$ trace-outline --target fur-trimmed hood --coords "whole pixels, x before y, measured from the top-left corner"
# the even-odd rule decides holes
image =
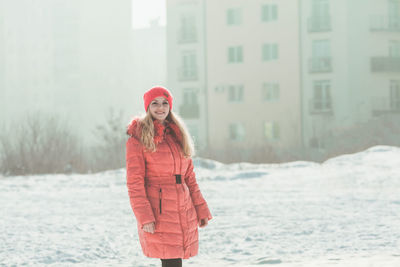
[[[165,133],[167,133],[171,132],[176,139],[180,143],[182,143],[182,136],[179,128],[175,123],[171,121],[165,120],[165,125],[164,125],[157,120],[153,120],[154,130],[154,142],[156,145],[161,142],[164,138]],[[141,140],[141,136],[142,126],[139,117],[134,117],[131,121],[127,126],[127,128],[126,132],[128,136],[134,137],[139,140]]]

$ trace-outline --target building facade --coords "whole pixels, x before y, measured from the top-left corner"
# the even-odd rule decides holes
[[[202,149],[208,146],[208,125],[207,80],[206,49],[205,6],[206,2],[197,0],[191,1],[167,0],[167,86],[172,89],[175,96],[175,111],[184,119],[198,149]]]
[[[398,55],[400,32],[400,9],[398,0],[339,1],[325,0],[302,0],[301,5],[301,42],[303,107],[302,111],[303,123],[303,141],[306,146],[323,149],[327,142],[331,141],[336,131],[350,127],[355,124],[365,122],[374,116],[386,113],[399,112],[399,99],[400,59]]]
[[[200,89],[195,102],[187,101],[186,109],[180,114],[191,123],[205,130],[195,132],[205,149],[223,149],[230,146],[241,147],[241,154],[251,153],[254,147],[270,146],[282,148],[307,148],[324,149],[327,143],[331,141],[335,133],[379,115],[399,112],[400,86],[399,39],[400,7],[399,0],[357,0],[353,1],[339,0],[302,0],[294,1],[260,0],[255,1],[235,0],[210,1],[206,0],[167,0],[167,43],[168,85],[177,91],[180,99],[185,99],[186,91],[195,88]],[[177,35],[183,29],[192,29],[187,36],[197,36],[187,43],[180,42]],[[180,70],[191,78],[186,80],[179,77]],[[189,118],[191,113],[196,113],[196,119]]]
[[[371,45],[369,53],[370,61],[369,70],[371,74],[370,87],[371,85],[371,92],[369,102],[373,116],[378,116],[381,114],[393,113],[400,114],[400,0],[388,0],[381,3],[378,1],[372,1],[369,9],[370,17],[369,34],[371,43],[376,45]]]
[[[188,1],[169,0],[167,4],[167,43],[168,85],[178,93],[184,107],[180,113],[187,123],[195,127],[195,134],[201,149],[212,149],[217,153],[231,147],[241,148],[243,155],[249,154],[256,147],[268,146],[285,148],[301,146],[300,82],[299,31],[298,23],[299,19],[298,7],[296,3],[269,0],[251,1],[240,0],[234,1]],[[179,37],[179,33],[190,37],[190,42],[182,42]]]
[[[207,34],[209,102],[210,125],[209,133],[212,138],[209,146],[224,148],[230,146],[240,147],[243,154],[250,153],[259,147],[268,146],[280,148],[297,147],[300,142],[300,111],[299,37],[298,20],[297,3],[285,1],[209,1],[207,8],[208,17],[207,22]]]

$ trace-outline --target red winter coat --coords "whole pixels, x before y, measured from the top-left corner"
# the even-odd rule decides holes
[[[198,220],[206,218],[211,219],[212,217],[206,202],[201,193],[195,177],[192,159],[184,157],[180,146],[181,135],[178,127],[174,123],[166,121],[166,126],[162,125],[158,120],[154,120],[155,137],[156,151],[152,153],[146,150],[144,146],[140,141],[141,128],[137,118],[134,118],[128,127],[127,133],[131,136],[126,143],[126,156],[127,184],[131,207],[136,217],[140,242],[144,256],[163,259],[172,258],[182,258],[186,259],[198,253]],[[155,222],[155,233],[147,233],[142,229],[143,225],[150,222]],[[177,175],[181,176],[181,184]]]

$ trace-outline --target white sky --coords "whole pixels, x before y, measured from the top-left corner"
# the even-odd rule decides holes
[[[166,22],[166,0],[132,0],[132,27],[137,29],[138,28],[144,28],[150,26],[150,20],[159,19],[159,24],[165,26]]]

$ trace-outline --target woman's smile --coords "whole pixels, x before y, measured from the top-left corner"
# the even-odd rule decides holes
[[[163,97],[157,97],[150,103],[149,107],[151,115],[155,118],[161,121],[163,121],[167,116],[169,112],[170,107],[168,101]]]

